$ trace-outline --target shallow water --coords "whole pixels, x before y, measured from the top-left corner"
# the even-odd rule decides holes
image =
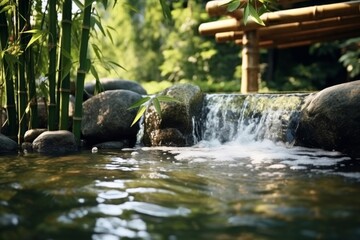
[[[11,156],[0,156],[0,239],[207,239],[360,239],[360,164],[337,152],[328,152],[320,150],[295,147],[289,148],[285,145],[266,141],[247,143],[231,143],[222,144],[202,141],[192,148],[147,148],[129,149],[121,151],[92,153],[86,152],[75,155],[59,157],[46,157],[37,155]]]

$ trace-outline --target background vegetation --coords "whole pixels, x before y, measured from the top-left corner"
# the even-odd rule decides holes
[[[83,0],[47,0],[0,0],[0,103],[6,110],[8,135],[21,141],[26,129],[38,127],[37,103],[41,98],[45,103],[49,121],[47,126],[50,130],[71,128],[79,141],[82,110],[82,96],[84,81],[96,79],[97,86],[101,77],[112,77],[139,81],[151,94],[178,82],[189,82],[199,85],[204,92],[238,92],[240,88],[241,66],[241,48],[233,43],[216,44],[213,38],[198,35],[198,26],[202,23],[212,20],[205,11],[206,0]],[[360,38],[295,48],[262,50],[261,55],[262,68],[261,75],[261,91],[302,91],[317,90],[334,84],[356,79],[360,76]],[[71,84],[76,86],[75,112],[72,124],[68,121],[68,105]],[[332,2],[323,0],[316,4]],[[170,13],[172,18],[167,17]]]
[[[131,4],[133,8],[126,8],[122,5],[118,5],[114,8],[107,11],[106,18],[102,19],[103,23],[111,25],[116,29],[113,33],[114,48],[107,37],[96,39],[96,44],[102,48],[104,55],[109,56],[126,69],[108,72],[104,70],[99,70],[101,76],[110,76],[139,81],[152,93],[174,82],[191,82],[197,84],[206,92],[236,92],[240,90],[241,67],[241,48],[233,43],[216,44],[213,37],[206,37],[198,35],[198,27],[201,23],[218,19],[209,17],[205,11],[206,0],[169,0],[173,21],[169,23],[165,21],[158,0],[137,1],[131,0],[126,0],[127,6]],[[261,91],[305,91],[321,89],[331,85],[359,78],[360,70],[359,50],[360,38],[355,39],[316,44],[309,46],[285,49],[276,49],[262,50],[261,55],[262,68],[261,77]],[[337,2],[323,0],[315,4]],[[313,4],[310,0],[309,4]]]

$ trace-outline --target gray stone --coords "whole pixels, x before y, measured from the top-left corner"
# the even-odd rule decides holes
[[[74,134],[69,131],[65,130],[59,130],[57,131],[48,131],[44,132],[37,137],[33,142],[33,150],[36,152],[46,154],[52,154],[56,155],[72,153],[77,151],[77,145],[75,139]]]
[[[31,129],[26,131],[24,135],[24,140],[25,142],[29,142],[31,143],[41,134],[46,131],[48,130],[46,128],[42,128],[40,129]]]
[[[102,78],[104,79],[100,79],[101,86],[103,91],[110,90],[118,90],[122,89],[123,90],[127,90],[135,92],[141,95],[146,95],[147,93],[145,89],[138,83],[134,81],[120,79]],[[94,95],[95,85],[95,79],[94,81],[87,83],[84,88],[85,99],[89,99],[88,98],[93,96]]]
[[[204,96],[199,87],[191,84],[177,84],[163,91],[160,95],[166,95],[178,100],[180,102],[161,102],[161,119],[157,114],[153,106],[149,107],[145,114],[144,127],[144,132],[143,141],[145,145],[150,146],[189,146],[194,144],[193,127],[193,119],[201,116],[202,101]]]
[[[132,147],[136,141],[136,136],[140,126],[136,124],[132,127],[130,127],[136,115],[136,109],[132,110],[127,110],[132,104],[141,99],[141,95],[131,91],[125,90],[109,90],[101,93],[89,99],[83,103],[82,133],[84,138],[88,143],[93,144],[109,141],[121,141],[127,139]]]
[[[126,140],[122,140],[124,141],[112,141],[100,143],[98,144],[96,144],[92,147],[97,147],[99,149],[115,149],[119,150],[125,148],[130,147],[130,145],[128,141]]]
[[[317,147],[329,150],[336,150],[348,153],[355,156],[360,156],[360,80],[333,86],[325,89],[315,94],[308,97],[307,102],[301,113],[297,133],[297,144],[309,147]]]
[[[6,136],[2,134],[0,134],[0,153],[7,153],[16,152],[18,148],[18,144],[13,140]]]

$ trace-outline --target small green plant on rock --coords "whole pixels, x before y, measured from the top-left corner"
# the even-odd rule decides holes
[[[159,96],[153,95],[155,96],[148,96],[141,99],[128,108],[128,110],[139,108],[135,117],[131,125],[132,126],[137,122],[138,122],[148,108],[152,105],[153,105],[155,109],[157,114],[161,117],[161,109],[160,102],[177,102],[177,103],[181,102],[176,99],[169,96],[163,95],[157,95]]]

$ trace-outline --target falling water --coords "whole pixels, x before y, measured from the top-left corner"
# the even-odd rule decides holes
[[[267,94],[245,95],[235,94],[212,94],[205,97],[202,128],[203,129],[201,139],[208,141],[217,140],[222,143],[234,141],[241,142],[255,141],[267,139],[276,142],[281,141],[287,143],[293,143],[295,131],[298,121],[298,117],[305,98],[308,94],[289,94],[285,95]]]

